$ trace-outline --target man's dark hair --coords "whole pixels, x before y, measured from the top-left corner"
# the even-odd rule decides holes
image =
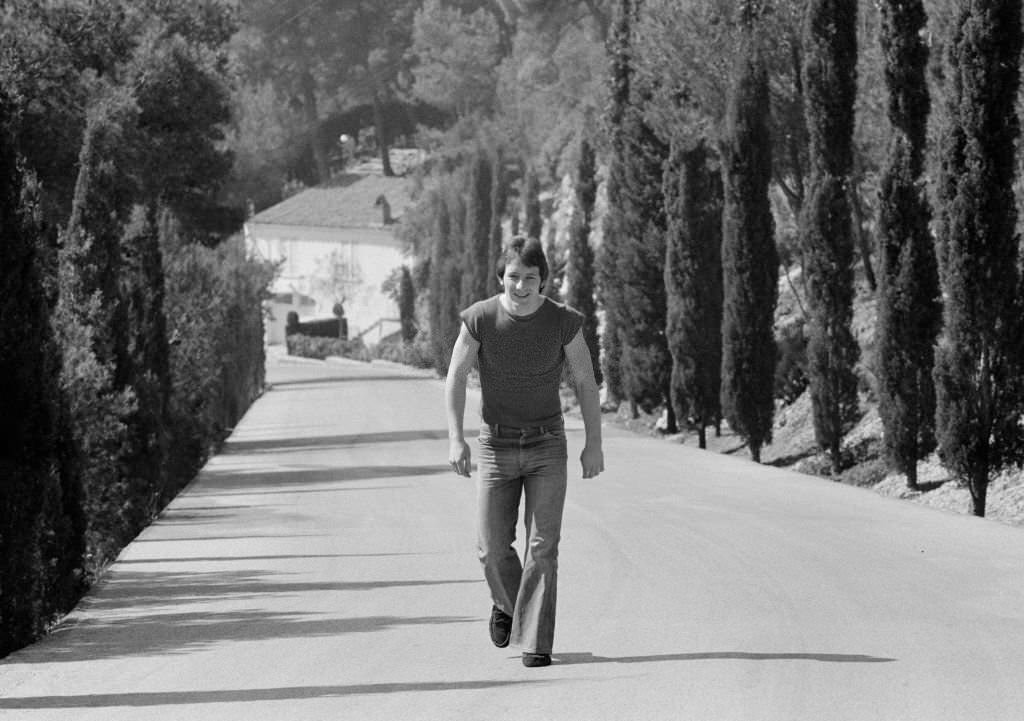
[[[541,242],[535,238],[529,238],[523,235],[516,235],[504,247],[496,265],[496,272],[499,280],[503,278],[507,263],[517,259],[524,265],[534,267],[539,270],[542,289],[548,277],[549,269],[546,257]]]

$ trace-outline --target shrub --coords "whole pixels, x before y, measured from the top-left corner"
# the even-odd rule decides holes
[[[423,369],[433,368],[434,359],[431,346],[428,340],[418,337],[411,342],[393,343],[381,343],[373,349],[373,357],[378,359],[385,360]]]
[[[338,356],[366,362],[370,361],[372,356],[361,339],[345,341],[336,338],[316,337],[299,334],[293,334],[286,337],[286,344],[289,355],[323,360],[330,356]]]

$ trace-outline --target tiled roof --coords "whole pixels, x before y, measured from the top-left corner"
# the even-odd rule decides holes
[[[306,189],[260,212],[250,219],[250,223],[333,228],[379,228],[384,227],[382,209],[376,202],[382,196],[386,198],[393,219],[400,218],[405,207],[410,203],[409,192],[410,181],[404,178],[350,172],[334,177],[329,185]]]

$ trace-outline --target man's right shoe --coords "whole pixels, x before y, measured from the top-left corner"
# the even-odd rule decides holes
[[[501,648],[508,646],[510,639],[512,623],[512,617],[504,612],[496,606],[492,606],[489,628],[491,640],[496,647]]]
[[[551,665],[551,655],[526,652],[522,654],[522,662],[525,667],[545,667]]]

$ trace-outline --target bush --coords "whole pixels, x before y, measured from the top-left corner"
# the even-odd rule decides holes
[[[434,367],[433,353],[430,344],[426,339],[422,340],[420,335],[411,342],[391,343],[380,343],[374,350],[374,357],[383,360],[399,363],[418,368],[426,369]]]
[[[776,361],[774,385],[774,396],[785,405],[793,403],[806,389],[809,383],[807,372],[807,340],[804,334],[803,321],[787,325],[780,330],[776,340]]]
[[[331,356],[338,356],[366,362],[372,361],[372,356],[361,339],[345,341],[335,338],[315,337],[299,334],[287,335],[286,344],[288,354],[294,356],[318,359],[322,360]]]

